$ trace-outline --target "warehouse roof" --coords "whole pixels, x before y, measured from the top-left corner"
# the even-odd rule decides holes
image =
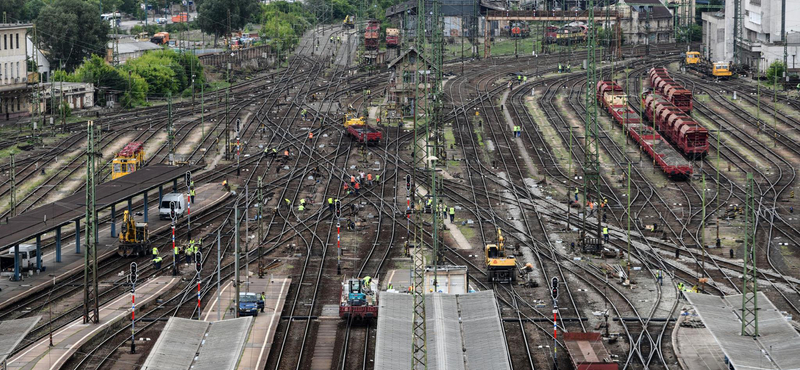
[[[199,370],[212,369],[216,370],[235,369],[244,347],[252,317],[234,319],[214,322],[210,322],[179,318],[171,318],[156,342],[142,368],[150,370]]]
[[[0,363],[4,363],[7,358],[22,341],[38,322],[42,318],[40,316],[0,322]]]
[[[438,293],[425,295],[428,360],[428,369],[490,369],[497,370],[510,369],[507,346],[493,291],[457,295]],[[412,322],[413,298],[410,294],[381,292],[380,300],[376,348],[375,369],[407,369],[411,367],[411,346],[398,346],[397,343],[410,343],[412,338]]]
[[[792,327],[784,316],[763,293],[759,292],[757,297],[758,305],[758,319],[759,337],[741,336],[741,313],[742,298],[741,294],[722,297],[691,293],[683,293],[695,308],[700,318],[715,338],[720,347],[735,369],[740,370],[783,369],[800,369],[800,335]]]

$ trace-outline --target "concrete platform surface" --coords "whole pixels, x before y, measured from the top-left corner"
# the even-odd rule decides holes
[[[8,361],[8,369],[42,370],[47,369],[54,370],[58,369],[85,343],[94,336],[105,332],[109,326],[118,321],[130,316],[131,298],[130,294],[125,294],[100,307],[100,324],[83,324],[82,318],[76,320],[53,333],[53,347],[49,347],[49,338],[46,337],[31,345]],[[136,294],[137,307],[143,306],[162,294],[179,281],[177,277],[162,277],[152,279],[137,287]]]
[[[258,294],[263,291],[266,296],[264,313],[256,316],[237,367],[238,370],[250,370],[263,369],[266,364],[274,338],[291,282],[291,278],[267,278],[261,279],[250,277],[250,291]]]

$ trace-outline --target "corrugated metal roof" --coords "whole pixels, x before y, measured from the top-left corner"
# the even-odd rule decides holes
[[[800,369],[800,335],[792,327],[781,313],[763,293],[758,292],[758,319],[759,337],[741,336],[741,313],[742,294],[721,297],[685,292],[685,296],[695,308],[700,318],[712,334],[731,363],[737,370],[786,369]]]
[[[171,318],[156,342],[142,368],[149,370],[202,370],[211,369],[216,370],[235,369],[243,349],[253,317],[241,318],[214,322],[210,322],[179,318]]]
[[[440,293],[426,294],[426,317],[428,360],[428,368],[440,370],[485,369],[500,370],[511,369],[508,357],[508,349],[493,291],[454,295]],[[375,365],[375,369],[404,370],[411,368],[411,354],[413,297],[409,294],[381,292],[380,300]]]
[[[0,363],[3,363],[11,352],[17,347],[38,322],[42,318],[40,316],[0,322]]]

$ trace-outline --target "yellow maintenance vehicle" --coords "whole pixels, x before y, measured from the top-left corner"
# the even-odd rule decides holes
[[[348,110],[348,112],[344,114],[343,123],[344,127],[354,126],[365,125],[365,121],[363,116],[359,117],[354,110]]]
[[[721,61],[717,62],[712,62],[701,56],[700,52],[694,51],[690,51],[686,53],[685,58],[681,60],[683,66],[708,76],[720,79],[729,79],[732,75],[730,63]]]
[[[517,269],[515,256],[511,255],[507,255],[504,246],[504,238],[501,229],[497,228],[497,244],[487,244],[485,247],[485,254],[488,273],[488,282],[510,283],[516,281],[516,273]]]
[[[135,221],[132,215],[130,215],[129,211],[125,210],[123,216],[123,221],[121,226],[122,230],[119,236],[119,241],[118,254],[123,257],[137,256],[144,256],[150,249],[150,244],[148,227],[148,223],[140,223]]]
[[[355,27],[354,23],[354,19],[355,17],[347,14],[343,21],[342,25],[343,29],[352,29]]]
[[[700,52],[694,51],[689,51],[690,52],[687,52],[684,61],[683,59],[683,64],[688,66],[693,65],[697,65],[700,61],[701,57],[700,56]]]

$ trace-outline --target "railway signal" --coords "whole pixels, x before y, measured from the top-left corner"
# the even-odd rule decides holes
[[[200,280],[201,282],[200,274],[202,266],[202,252],[199,251],[195,253],[195,264],[197,284],[197,303],[198,321],[201,317],[201,289]]]
[[[190,188],[191,186],[191,172],[187,171],[185,174],[185,180],[187,188]]]
[[[334,204],[335,214],[337,218],[337,219],[341,217],[341,202],[337,199]]]
[[[558,298],[558,279],[557,277],[553,277],[551,287],[551,295],[554,300]]]
[[[132,302],[131,323],[131,354],[135,354],[135,291],[135,285],[137,280],[138,272],[138,266],[136,262],[132,262],[130,265],[130,271],[129,280],[132,286],[131,291]]]
[[[407,191],[411,192],[411,176],[407,174],[406,177],[406,187]]]

